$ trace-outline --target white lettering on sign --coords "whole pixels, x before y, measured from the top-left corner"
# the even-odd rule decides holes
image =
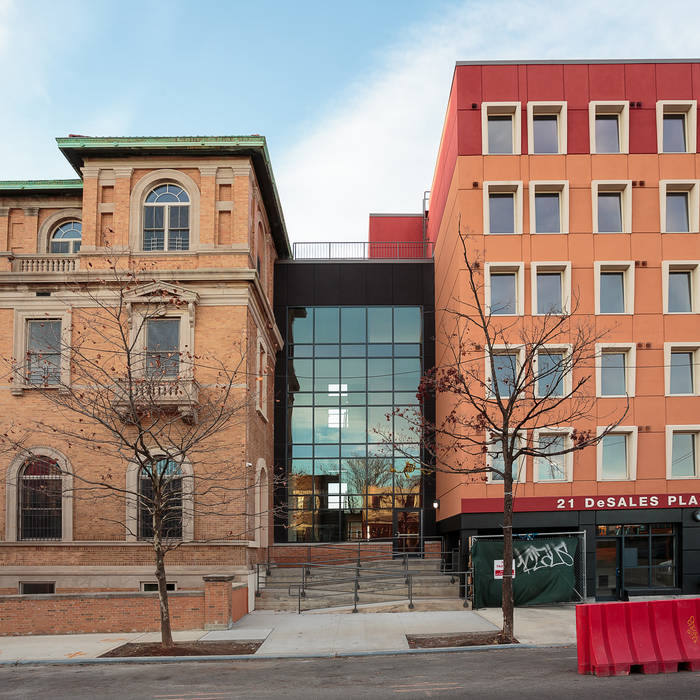
[[[561,510],[598,509],[621,509],[671,507],[696,507],[700,504],[700,500],[697,495],[690,494],[686,495],[657,495],[623,496],[560,498],[556,499],[556,509]]]
[[[502,560],[494,560],[494,579],[503,579],[504,564]],[[514,578],[516,574],[516,564],[514,560],[512,564],[512,577]]]

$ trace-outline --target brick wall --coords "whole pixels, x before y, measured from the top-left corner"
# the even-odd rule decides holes
[[[12,595],[0,596],[0,635],[16,636],[50,634],[104,633],[160,631],[159,603],[157,593],[91,593],[86,594],[28,595]],[[248,592],[246,584],[231,584],[232,577],[205,577],[205,591],[178,591],[169,594],[172,630],[207,629],[224,629],[248,613]],[[208,624],[207,620],[216,620],[216,625]]]

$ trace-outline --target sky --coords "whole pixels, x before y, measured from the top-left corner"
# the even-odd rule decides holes
[[[454,65],[457,60],[640,58],[684,58],[700,56],[700,4],[691,0],[499,0],[355,0],[351,3],[328,0],[196,0],[119,0],[0,0],[0,180],[76,177],[53,140],[70,133],[97,136],[214,135],[263,134],[266,138],[291,241],[366,241],[369,212],[420,212],[423,192],[430,189]]]

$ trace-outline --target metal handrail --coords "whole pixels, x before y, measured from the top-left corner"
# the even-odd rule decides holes
[[[328,242],[294,242],[293,247],[293,259],[429,259],[433,257],[434,245],[433,241],[330,241]]]

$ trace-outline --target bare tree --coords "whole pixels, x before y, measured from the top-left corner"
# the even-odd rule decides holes
[[[596,345],[602,337],[578,312],[576,299],[569,299],[542,315],[513,319],[513,311],[498,307],[497,295],[492,292],[489,306],[485,302],[483,268],[474,249],[470,249],[471,239],[458,228],[465,273],[465,286],[443,311],[441,327],[437,329],[437,366],[423,374],[418,395],[424,401],[437,397],[437,420],[416,419],[414,412],[397,409],[394,413],[412,424],[412,429],[422,437],[426,456],[421,463],[422,470],[464,475],[473,481],[503,482],[503,520],[502,641],[508,643],[514,640],[513,613],[513,534],[514,488],[523,459],[530,456],[545,478],[562,478],[566,455],[594,446],[616,427],[627,413],[608,418],[606,427],[595,430],[596,402],[592,377],[596,359]]]
[[[81,454],[80,466],[55,465],[71,485],[70,498],[90,501],[94,517],[112,524],[129,539],[148,542],[152,548],[159,596],[162,645],[173,647],[166,576],[166,555],[185,543],[253,539],[269,514],[269,500],[255,504],[256,494],[271,494],[271,485],[259,483],[253,465],[247,462],[242,438],[249,413],[264,382],[248,370],[248,358],[256,356],[245,328],[235,331],[222,328],[220,340],[231,343],[216,356],[193,353],[195,293],[176,284],[160,281],[147,269],[108,261],[106,269],[91,274],[58,294],[68,313],[60,323],[49,312],[38,324],[26,356],[12,360],[15,391],[30,387],[46,402],[39,416],[31,422],[30,431],[49,436],[53,442]],[[31,448],[22,447],[23,454],[38,465],[38,474],[46,472],[46,458],[32,454]]]

